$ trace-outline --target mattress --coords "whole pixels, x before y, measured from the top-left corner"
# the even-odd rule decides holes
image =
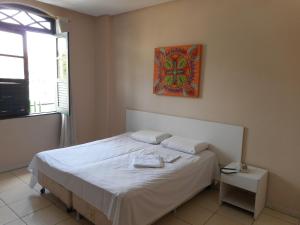
[[[152,145],[145,143],[136,141],[129,137],[130,133],[127,133],[109,138],[80,145],[64,148],[40,152],[34,156],[29,166],[32,173],[32,178],[30,184],[32,188],[37,182],[37,177],[38,171],[42,172],[55,181],[66,187],[70,186],[71,178],[72,174],[79,170],[81,170],[85,167],[116,157],[146,148]]]
[[[192,155],[165,148],[160,145],[158,146],[153,145],[149,147],[93,164],[77,170],[72,175],[72,179],[68,187],[73,193],[101,211],[111,221],[113,225],[143,225],[150,224],[181,204],[209,185],[210,185],[217,172],[217,162],[216,155],[210,151],[204,151],[198,155]],[[163,156],[164,154],[171,155],[180,155],[179,159],[172,163],[165,163],[164,168],[135,168],[131,165],[133,158],[140,154],[157,154]]]

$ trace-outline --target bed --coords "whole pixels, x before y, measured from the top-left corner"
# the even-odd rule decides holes
[[[32,176],[30,184],[32,188],[37,182],[43,187],[46,188],[55,195],[64,203],[66,204],[68,212],[72,210],[72,194],[69,188],[72,182],[72,174],[78,170],[83,169],[86,165],[90,165],[94,163],[98,163],[105,160],[142,149],[147,148],[151,144],[136,141],[130,138],[128,133],[101,140],[71,147],[51,150],[42,152],[35,155],[29,166],[30,171],[32,172]],[[41,191],[42,195],[46,189],[42,189]]]
[[[97,211],[101,212],[112,225],[143,225],[150,224],[195,195],[212,183],[218,170],[216,154],[208,150],[196,155],[187,154],[165,148],[160,146],[153,146],[144,150],[134,152],[99,163],[90,166],[74,173],[73,184],[71,188],[74,198],[74,208],[79,212],[96,224],[100,224],[91,215],[96,215]],[[138,154],[150,154],[167,155],[177,155],[181,157],[173,163],[165,163],[164,168],[134,168],[131,164],[132,160]],[[83,199],[89,206],[95,208],[95,213],[86,213],[76,202],[76,198]],[[105,173],[99,173],[95,171],[105,171]],[[99,199],[94,197],[99,195]]]
[[[136,131],[142,129],[162,130],[177,135],[195,138],[203,138],[210,143],[210,151],[204,151],[199,155],[195,156],[166,149],[159,145],[157,146],[134,141],[125,134],[116,137],[79,146],[40,153],[32,160],[31,167],[33,174],[32,185],[38,180],[40,184],[48,189],[65,202],[68,207],[73,207],[79,213],[95,224],[129,225],[142,225],[150,224],[162,216],[186,201],[209,185],[215,177],[216,163],[225,164],[231,161],[241,161],[243,138],[243,127],[164,115],[131,110],[127,110],[126,117],[126,125],[127,131]],[[166,151],[170,154],[180,154],[180,159],[172,164],[168,164],[162,169],[134,169],[130,167],[131,158],[138,154],[149,151],[161,154]],[[120,139],[119,145],[113,142]],[[68,151],[68,157],[65,156]]]

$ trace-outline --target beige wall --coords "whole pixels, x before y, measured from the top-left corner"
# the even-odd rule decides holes
[[[4,120],[0,120],[0,141],[1,145],[0,150],[0,171],[4,171],[17,168],[22,167],[28,164],[32,158],[34,154],[43,150],[52,149],[57,147],[59,142],[58,134],[60,118],[58,114],[54,114],[56,115],[42,116]]]
[[[94,81],[95,75],[95,26],[96,22],[94,17],[89,16],[41,3],[31,0],[9,1],[4,1],[0,0],[0,3],[7,2],[17,2],[34,6],[46,11],[53,15],[67,18],[71,21],[64,26],[70,33],[70,44],[72,95],[74,106],[73,112],[75,116],[78,143],[86,142],[95,139],[96,135],[95,116],[95,85]],[[34,153],[44,150],[57,147],[59,135],[60,120],[58,115],[42,116],[20,119],[0,120],[0,171],[25,165],[30,161]]]
[[[23,3],[34,5],[55,15],[69,18],[71,22],[66,27],[70,32],[71,56],[72,94],[79,143],[115,134],[124,131],[124,114],[126,108],[149,111],[242,125],[247,128],[247,137],[244,153],[246,162],[270,169],[268,196],[268,205],[288,213],[300,216],[300,180],[298,172],[300,168],[299,160],[300,156],[298,136],[300,132],[300,87],[300,69],[299,65],[300,53],[300,2],[295,0],[256,0],[252,1],[230,0],[182,0],[112,17],[95,18],[30,0],[22,0]],[[152,84],[154,48],[160,46],[167,46],[193,43],[201,43],[205,45],[201,98],[195,99],[158,96],[152,94]],[[56,147],[58,143],[59,127],[59,116],[46,116],[0,121],[0,170],[17,166],[28,162],[34,153],[42,150]]]
[[[130,108],[148,111],[241,125],[247,128],[247,139],[245,149],[245,158],[247,163],[267,168],[270,172],[268,194],[268,205],[294,215],[300,216],[300,144],[299,140],[300,128],[300,68],[299,64],[300,54],[300,2],[293,0],[259,0],[251,1],[231,0],[227,1],[219,0],[180,0],[165,4],[112,17],[112,48],[111,69],[109,92],[109,134],[115,134],[124,131],[124,118],[125,108]],[[168,46],[194,43],[201,43],[205,45],[203,79],[201,97],[197,99],[157,96],[152,93],[154,48],[160,46]]]
[[[101,138],[109,136],[109,101],[110,79],[109,79],[111,60],[111,26],[112,18],[109,16],[104,16],[96,18],[96,38],[97,42],[96,47],[96,73],[97,75],[95,80],[96,88],[96,114],[97,136]]]

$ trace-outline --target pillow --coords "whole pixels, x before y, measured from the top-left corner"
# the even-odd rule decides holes
[[[152,144],[159,144],[164,140],[172,136],[171,134],[158,131],[148,130],[142,130],[135,132],[130,135],[131,137],[132,138],[138,141],[140,141]]]
[[[165,147],[170,148],[175,150],[191,154],[197,154],[204,150],[205,150],[208,148],[208,144],[205,142],[187,138],[175,136],[174,136],[164,140],[161,144]]]

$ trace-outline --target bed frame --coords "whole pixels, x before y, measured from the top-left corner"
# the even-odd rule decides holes
[[[224,165],[230,162],[240,162],[242,157],[242,152],[244,128],[240,126],[230,125],[226,124],[179,117],[133,110],[126,110],[126,131],[135,131],[143,129],[149,129],[165,131],[176,135],[207,141],[210,145],[210,149],[217,154],[220,164]],[[38,176],[38,181],[43,188],[41,191],[42,194],[45,187],[67,205],[69,211],[74,208],[77,212],[78,218],[82,215],[96,225],[110,225],[112,224],[102,212],[64,187],[39,171]]]
[[[42,195],[43,194],[45,193],[45,188],[58,198],[66,205],[68,213],[69,212],[71,212],[73,208],[72,199],[72,192],[66,189],[66,188],[55,181],[40,171],[38,171],[38,183],[43,187],[40,191]]]
[[[79,215],[77,216],[79,219],[81,214],[83,216],[87,219],[96,225],[111,225],[112,223],[112,222],[108,220],[106,216],[99,210],[90,204],[73,193],[72,198],[74,210],[75,208],[78,214],[79,212]]]

